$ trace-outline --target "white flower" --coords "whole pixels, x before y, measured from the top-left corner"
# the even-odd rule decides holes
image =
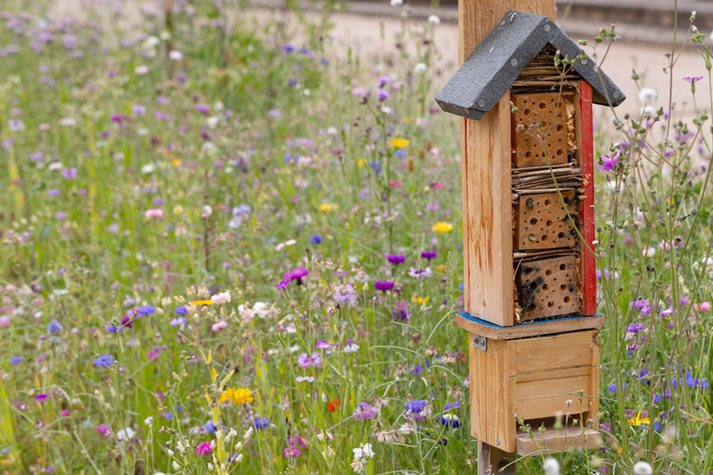
[[[646,105],[648,106],[643,107],[641,113],[642,116],[647,117],[651,117],[655,115],[656,113],[656,109],[652,106],[650,106]]]
[[[257,316],[261,318],[266,318],[271,314],[272,310],[271,306],[270,306],[264,302],[256,302],[253,307],[253,313]]]
[[[360,347],[356,343],[352,342],[345,345],[344,350],[343,348],[344,353],[352,353],[357,351]]]
[[[639,99],[640,103],[645,104],[651,103],[657,100],[658,94],[656,90],[652,88],[642,88],[639,93]]]
[[[150,36],[144,41],[143,46],[144,48],[148,49],[156,47],[160,42],[159,38],[155,36]]]
[[[427,65],[425,63],[419,62],[421,63],[416,64],[414,70],[416,74],[420,74],[424,73],[427,69]]]
[[[650,246],[642,250],[642,252],[643,256],[648,257],[652,257],[654,256],[656,252],[656,248],[651,246]]]
[[[546,475],[560,475],[560,465],[558,461],[551,457],[549,457],[544,460],[543,465],[543,469]]]
[[[127,441],[133,438],[135,434],[134,430],[129,427],[128,428],[118,431],[116,435],[118,440],[121,441]]]
[[[209,205],[204,205],[201,209],[201,217],[205,219],[209,217],[213,214],[213,210],[211,206]]]
[[[207,125],[212,129],[216,127],[220,120],[220,117],[216,116],[211,116],[206,119]]]
[[[141,168],[141,173],[144,174],[149,174],[154,172],[156,168],[156,165],[152,163],[148,163],[150,164],[143,165]]]
[[[137,75],[144,75],[148,73],[149,71],[149,67],[145,65],[140,65],[135,67],[134,72]]]
[[[72,127],[76,126],[76,121],[74,118],[70,117],[66,117],[59,120],[59,125],[66,127]]]
[[[218,293],[210,297],[213,304],[218,304],[229,303],[231,300],[231,296],[230,292],[226,291],[227,292]]]
[[[354,457],[351,465],[355,472],[361,473],[365,470],[365,465],[369,459],[374,457],[374,453],[370,443],[366,443],[360,447],[353,448]]]
[[[437,15],[430,15],[428,18],[428,22],[431,24],[437,25],[440,24],[441,20],[440,19]]]
[[[393,7],[398,6],[402,6],[403,4],[403,0],[390,0],[390,5]]]
[[[651,475],[653,474],[653,470],[650,464],[646,462],[642,461],[640,461],[633,465],[633,473],[636,475]]]
[[[180,471],[181,467],[179,463],[178,462],[174,460],[172,463],[172,467],[176,472]]]
[[[148,416],[144,421],[145,425],[149,426],[150,427],[152,426],[154,418],[152,417],[154,416]]]
[[[173,50],[169,52],[169,58],[174,61],[180,61],[183,59],[183,55],[180,51],[174,50]]]

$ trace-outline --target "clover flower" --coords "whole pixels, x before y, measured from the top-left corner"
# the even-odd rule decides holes
[[[379,409],[367,402],[359,402],[353,414],[354,418],[359,421],[374,419]]]
[[[302,454],[302,450],[308,446],[308,441],[298,434],[296,434],[287,438],[287,444],[283,451],[283,455],[288,459],[294,459],[298,457]]]

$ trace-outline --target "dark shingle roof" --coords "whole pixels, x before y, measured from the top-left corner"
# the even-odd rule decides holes
[[[548,18],[543,16],[513,11],[509,11],[460,68],[436,97],[436,101],[444,111],[474,119],[478,119],[494,107],[505,92],[517,78],[524,68],[549,44],[559,50],[561,55],[572,60],[583,55],[573,62],[573,69],[592,86],[594,103],[616,106],[625,100],[625,96],[606,74],[601,71],[591,58],[585,55],[578,45],[569,38]]]

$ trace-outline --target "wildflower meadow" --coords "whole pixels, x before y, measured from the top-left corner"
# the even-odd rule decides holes
[[[179,1],[157,15],[104,0],[74,19],[49,13],[46,3],[4,0],[0,8],[0,472],[11,474],[169,473],[426,474],[475,473],[478,449],[469,427],[468,341],[451,320],[463,306],[459,121],[439,110],[432,97],[447,77],[433,39],[441,20],[399,17],[401,28],[389,47],[364,56],[332,36],[331,10],[340,5],[322,1],[321,12],[308,14],[297,9],[248,15],[245,2]],[[658,66],[670,74],[670,90],[652,90],[635,70],[631,77],[640,92],[634,114],[601,108],[596,113],[598,310],[607,320],[601,334],[601,449],[519,459],[517,473],[614,474],[713,474],[713,403],[710,385],[713,368],[713,196],[711,180],[713,94],[711,38],[696,29],[692,15],[687,39],[680,36]],[[708,75],[697,78],[675,68],[681,48],[696,49]],[[617,33],[609,26],[583,48],[603,62]],[[672,90],[690,90],[689,108],[672,102]]]

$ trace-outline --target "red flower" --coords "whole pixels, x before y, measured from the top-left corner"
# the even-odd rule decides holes
[[[328,408],[330,412],[334,412],[338,409],[341,404],[341,400],[339,399],[335,399],[328,402]]]

